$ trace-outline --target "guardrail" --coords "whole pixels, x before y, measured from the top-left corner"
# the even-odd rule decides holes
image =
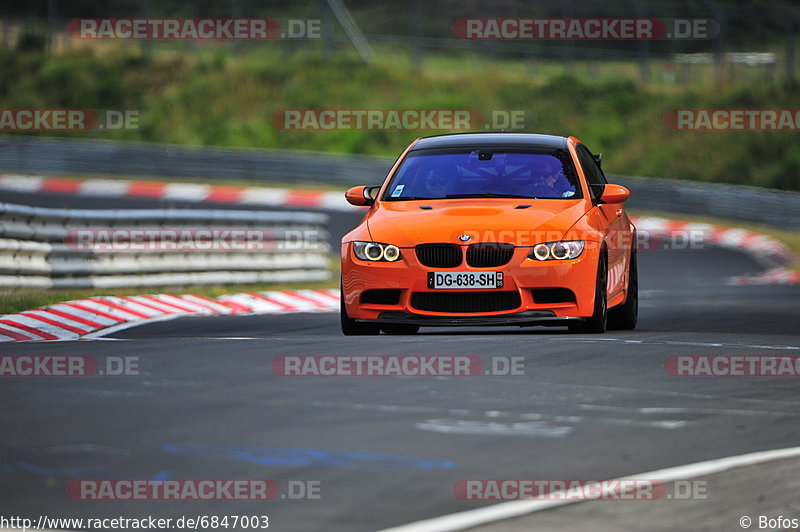
[[[168,145],[152,143],[6,136],[0,138],[0,170],[33,173],[93,173],[119,175],[158,176],[224,179],[248,181],[285,181],[304,180],[345,186],[380,182],[388,173],[392,162],[390,158],[359,155],[339,155],[322,152],[262,149],[241,149]],[[416,138],[410,134],[409,142]]]
[[[174,286],[197,284],[235,284],[322,281],[330,278],[329,263],[330,246],[327,241],[328,216],[322,213],[201,210],[77,210],[55,209],[0,203],[0,286],[55,288]]]
[[[30,173],[82,173],[226,179],[254,181],[309,181],[344,186],[363,184],[379,184],[385,177],[393,162],[391,158],[282,150],[213,148],[163,145],[138,142],[121,143],[106,141],[5,136],[0,138],[0,171],[14,171]],[[800,228],[800,193],[746,186],[641,177],[609,176],[610,180],[629,187],[632,192],[630,206],[684,214],[705,214],[729,219],[755,222],[792,228]]]
[[[608,175],[608,181],[627,186],[631,191],[630,207],[657,210],[671,213],[698,214],[734,220],[747,221],[788,228],[800,228],[800,193],[790,191],[747,186],[654,178]]]

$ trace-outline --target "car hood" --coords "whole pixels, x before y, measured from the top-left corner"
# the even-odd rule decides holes
[[[586,212],[585,203],[581,200],[554,199],[550,200],[466,199],[428,201],[382,201],[378,208],[371,213],[367,220],[368,229],[373,240],[403,247],[412,247],[418,244],[447,242],[454,243],[499,242],[522,246],[532,246],[539,242],[560,239]],[[458,240],[461,235],[469,235],[469,241]],[[521,205],[531,205],[526,208],[516,208]],[[430,210],[419,208],[430,206]]]

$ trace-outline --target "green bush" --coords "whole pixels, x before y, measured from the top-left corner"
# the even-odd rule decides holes
[[[0,48],[0,105],[4,108],[41,107],[132,109],[140,111],[140,128],[135,131],[98,131],[73,135],[187,144],[319,150],[396,156],[414,137],[438,133],[425,131],[281,131],[272,124],[273,113],[283,109],[312,108],[347,109],[477,109],[486,116],[494,110],[524,110],[527,131],[578,136],[597,152],[604,152],[606,170],[614,173],[736,183],[800,190],[800,147],[797,132],[682,132],[666,129],[662,119],[666,111],[677,108],[798,108],[796,86],[754,83],[729,87],[701,86],[681,91],[671,87],[647,86],[628,80],[605,77],[531,76],[522,69],[502,63],[476,66],[467,59],[438,57],[452,68],[430,68],[416,73],[409,64],[386,60],[369,67],[354,55],[338,54],[328,59],[318,52],[265,47],[231,57],[225,48],[206,47],[191,50],[154,48],[148,53],[127,47],[101,53],[79,48],[60,55],[47,55],[31,39],[24,45],[25,53]]]

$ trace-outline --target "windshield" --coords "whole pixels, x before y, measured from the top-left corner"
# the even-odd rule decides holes
[[[568,152],[564,150],[542,153],[489,149],[474,149],[455,152],[427,150],[409,153],[394,176],[382,200],[389,201],[483,197],[505,197],[535,199],[573,199],[582,197]]]

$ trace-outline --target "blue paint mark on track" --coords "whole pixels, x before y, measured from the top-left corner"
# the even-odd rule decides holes
[[[372,469],[421,469],[426,470],[449,469],[455,465],[452,461],[435,458],[427,458],[364,450],[348,451],[336,451],[314,448],[209,445],[193,443],[189,444],[164,444],[163,451],[170,453],[242,461],[266,466],[289,467],[319,466],[337,468]]]

